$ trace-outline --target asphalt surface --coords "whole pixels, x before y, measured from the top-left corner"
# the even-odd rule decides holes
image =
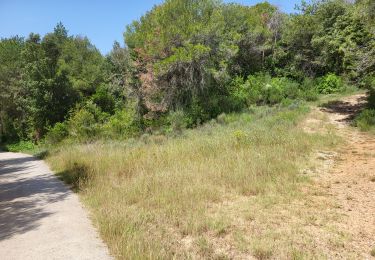
[[[111,259],[107,248],[99,237],[78,197],[55,176],[44,162],[28,155],[14,153],[0,152],[0,260],[15,259]]]

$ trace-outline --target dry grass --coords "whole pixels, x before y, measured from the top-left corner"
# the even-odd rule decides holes
[[[297,124],[305,113],[306,109],[297,108],[292,110],[261,109],[249,114],[227,116],[225,124],[209,123],[197,129],[185,131],[180,137],[170,138],[158,136],[123,142],[106,142],[84,145],[74,145],[64,146],[53,152],[48,161],[63,178],[77,189],[86,205],[91,209],[93,218],[112,254],[120,259],[217,258],[245,258],[254,257],[258,259],[316,257],[320,252],[305,252],[312,238],[299,228],[305,221],[318,222],[324,219],[311,219],[309,214],[296,212],[295,214],[305,214],[286,230],[274,229],[275,223],[279,223],[278,217],[283,217],[282,221],[288,221],[288,214],[282,212],[284,205],[293,205],[301,195],[300,184],[309,181],[305,174],[300,174],[300,170],[313,150],[322,148],[325,144],[332,143],[333,135],[306,134]]]

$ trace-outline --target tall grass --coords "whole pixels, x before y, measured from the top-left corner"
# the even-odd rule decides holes
[[[359,127],[362,131],[368,131],[372,133],[375,133],[375,88],[374,88],[369,91],[367,107],[355,118],[354,124]]]
[[[295,107],[287,109],[264,108],[239,115],[221,115],[219,123],[213,121],[193,130],[187,130],[178,137],[147,136],[139,140],[130,140],[126,142],[101,142],[85,145],[72,145],[60,147],[49,156],[48,161],[63,179],[74,186],[90,209],[102,236],[109,246],[112,253],[119,259],[146,259],[228,257],[228,253],[221,250],[222,244],[207,240],[207,236],[220,237],[226,234],[235,236],[237,229],[231,222],[230,215],[243,214],[239,212],[212,213],[216,206],[241,198],[257,198],[251,203],[258,203],[271,197],[288,198],[298,195],[298,183],[307,179],[299,173],[299,168],[313,150],[330,141],[332,137],[306,134],[298,127],[298,123],[306,112],[306,108]],[[241,251],[240,244],[234,243],[231,247],[234,252]],[[249,254],[260,254],[258,249],[252,252],[250,248]]]

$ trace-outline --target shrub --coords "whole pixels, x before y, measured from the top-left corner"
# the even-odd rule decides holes
[[[373,89],[372,87],[369,92],[368,103],[368,108],[373,109],[375,109],[375,85]]]
[[[231,94],[237,102],[241,102],[248,107],[254,104],[268,104],[273,105],[282,103],[284,99],[301,99],[309,101],[315,101],[318,97],[318,92],[315,86],[315,81],[306,79],[302,84],[285,77],[277,78],[272,78],[267,74],[250,75],[246,81],[242,81],[236,78],[232,84],[233,88]]]
[[[302,94],[301,86],[298,82],[291,80],[287,78],[279,78],[279,83],[283,89],[284,97],[290,99],[297,99],[301,98],[301,92]]]
[[[375,127],[375,109],[366,109],[364,110],[363,110],[357,118],[356,117],[355,123],[361,130],[366,131],[370,130],[373,127]]]
[[[319,89],[318,91],[317,85],[318,85],[316,80],[309,78],[305,78],[302,83],[300,87],[300,98],[307,101],[317,101],[318,99]]]
[[[108,121],[104,124],[103,129],[104,133],[106,137],[117,138],[128,138],[133,136],[140,131],[139,120],[138,120],[134,109],[126,108],[128,109],[124,109],[116,111],[114,115],[110,117]]]
[[[330,73],[320,79],[320,81],[318,85],[318,91],[323,94],[329,94],[334,93],[340,91],[343,87],[343,83],[340,77],[335,75],[335,74]]]
[[[68,127],[67,127],[66,123],[56,123],[55,126],[49,129],[47,134],[46,135],[45,139],[47,143],[52,144],[58,143],[60,142],[69,135]]]
[[[97,107],[94,103],[88,102],[84,107],[76,111],[69,120],[68,123],[69,134],[74,137],[82,141],[92,139],[100,134],[102,123],[110,116],[106,113],[102,112],[100,108]]]
[[[103,87],[100,87],[92,97],[92,101],[99,107],[100,107],[102,111],[112,114],[114,113],[115,105],[115,100],[113,96],[109,94],[108,90]]]
[[[269,92],[273,92],[267,89],[271,86],[266,85],[271,81],[271,77],[269,75],[265,74],[257,74],[249,77],[246,83],[248,86],[249,93],[248,97],[248,101],[247,103],[248,105],[253,104],[264,104],[268,103]]]
[[[12,144],[9,144],[5,146],[6,150],[8,150],[10,152],[22,152],[31,151],[35,148],[35,144],[33,142],[29,141],[20,141],[20,142]]]
[[[364,88],[371,89],[369,90],[374,89],[375,89],[375,75],[368,75],[361,79],[360,83],[359,81],[359,86]]]
[[[190,107],[187,112],[188,126],[196,126],[201,124],[201,123],[206,121],[210,119],[211,118],[206,109],[204,109],[203,104],[205,102],[203,102],[197,98],[193,98],[193,100]]]
[[[280,103],[283,99],[284,98],[283,91],[282,87],[280,85],[270,83],[272,84],[266,84],[264,88],[265,98],[265,103],[273,105],[274,104]]]
[[[172,131],[176,131],[178,132],[186,128],[191,121],[185,114],[182,110],[177,110],[175,111],[171,111],[168,116],[168,122],[170,126],[170,130]]]
[[[246,81],[242,77],[237,77],[232,81],[230,94],[232,98],[233,102],[235,102],[237,106],[241,106],[241,108],[248,107],[255,104],[262,105],[268,104],[269,105],[273,105],[283,103],[285,99],[293,100],[297,99],[309,101],[316,101],[318,98],[318,91],[315,80],[305,79],[301,85],[299,83],[286,77],[272,78],[267,74],[256,74],[249,76]],[[322,82],[331,86],[333,81],[331,76],[324,80]],[[339,88],[342,84],[340,79]],[[330,89],[336,88],[335,85],[334,87],[330,87]]]
[[[248,90],[248,85],[245,85],[245,81],[243,77],[237,76],[231,81],[229,89],[230,97],[234,107],[238,109],[240,109],[245,105],[248,98],[249,88]]]

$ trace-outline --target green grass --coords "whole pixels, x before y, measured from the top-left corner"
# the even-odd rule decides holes
[[[35,150],[36,145],[33,142],[29,141],[20,141],[20,142],[8,144],[7,143],[4,147],[7,151],[12,152],[24,152],[31,151]]]
[[[336,101],[341,99],[344,97],[350,96],[356,94],[366,93],[366,90],[362,89],[358,89],[357,87],[351,85],[349,86],[348,86],[340,92],[336,93],[329,94],[325,95],[320,95],[317,101],[311,102],[312,105],[321,106],[331,101]]]
[[[248,113],[221,116],[220,123],[213,121],[193,130],[186,130],[179,137],[156,136],[145,136],[138,140],[133,139],[126,142],[114,142],[106,141],[83,145],[67,145],[56,148],[47,159],[50,164],[60,177],[73,186],[90,210],[102,237],[108,245],[112,254],[119,259],[222,258],[230,258],[234,255],[252,255],[264,260],[274,255],[291,255],[298,249],[289,247],[280,248],[276,239],[247,232],[236,222],[242,220],[250,225],[251,221],[260,217],[263,210],[281,202],[297,199],[300,194],[299,185],[309,179],[300,173],[301,165],[306,163],[312,151],[332,142],[333,135],[306,134],[299,128],[299,123],[309,110],[305,107],[296,106],[288,108],[256,108]],[[239,238],[238,234],[245,234]]]
[[[2,145],[0,150],[9,151],[7,152],[24,153],[29,154],[37,157],[42,158],[46,157],[48,154],[48,150],[42,145],[37,145],[30,141],[19,141],[19,142],[7,144]]]
[[[365,109],[356,117],[355,121],[355,125],[361,129],[362,131],[366,131],[370,132],[375,133],[375,109]]]
[[[366,131],[375,134],[375,90],[373,89],[369,91],[369,93],[368,100],[366,109],[363,110],[355,119],[354,124],[358,127],[363,131]]]

